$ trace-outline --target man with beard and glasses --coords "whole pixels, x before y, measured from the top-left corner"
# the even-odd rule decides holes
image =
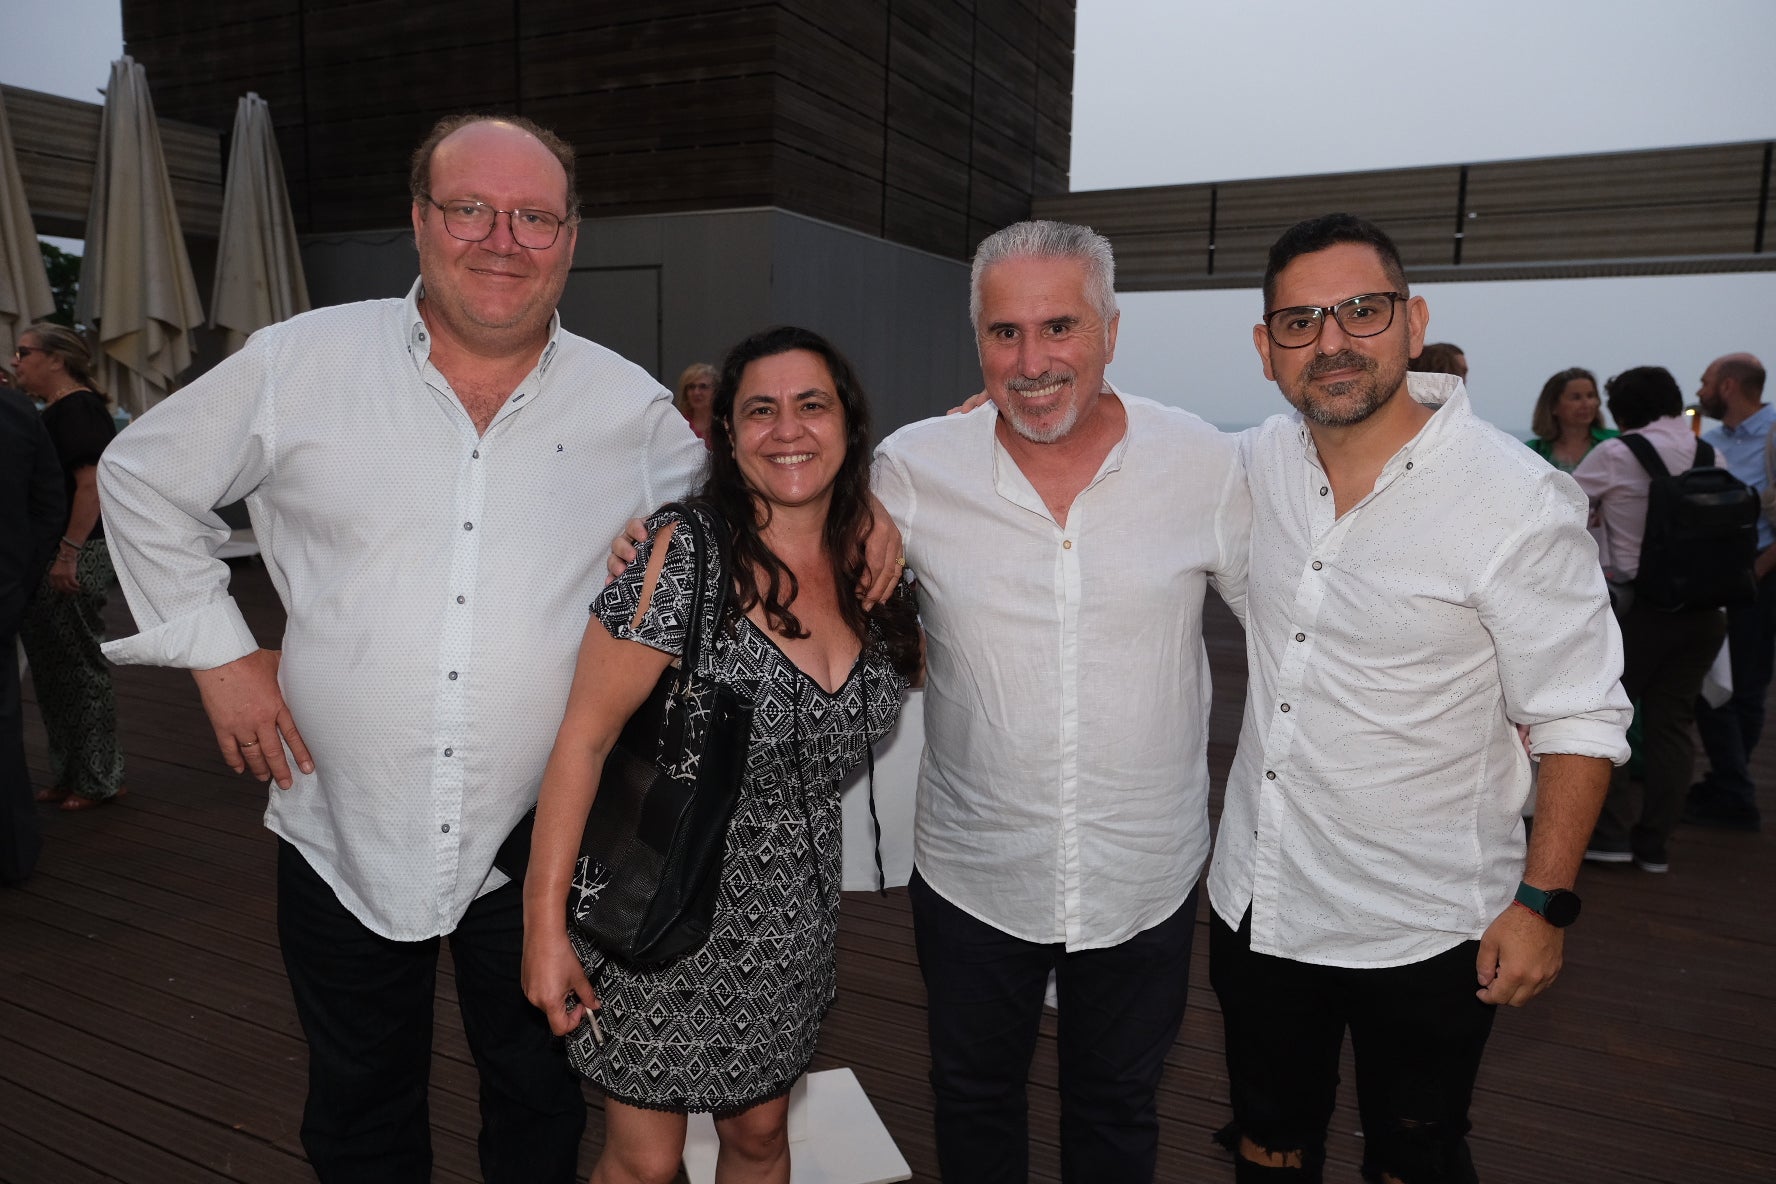
[[[1265,370],[1294,408],[1240,438],[1254,521],[1247,598],[1248,700],[1211,870],[1211,979],[1223,1008],[1238,1181],[1319,1180],[1346,1028],[1354,1044],[1367,1175],[1412,1184],[1476,1180],[1466,1141],[1470,1095],[1496,1004],[1522,1005],[1548,986],[1560,969],[1563,929],[1579,912],[1572,887],[1615,762],[1625,761],[1629,705],[1618,683],[1623,652],[1587,524],[1586,500],[1571,480],[1474,415],[1457,376],[1407,373],[1429,321],[1424,299],[1411,296],[1396,247],[1378,228],[1346,214],[1297,224],[1272,246],[1254,343]],[[1527,847],[1521,813],[1533,779],[1518,726],[1540,766],[1536,827]]]
[[[1104,380],[1118,331],[1109,242],[1083,226],[1024,221],[984,239],[973,260],[971,312],[990,407],[907,426],[880,445],[873,486],[903,534],[927,636],[926,742],[918,790],[911,903],[929,1013],[937,1150],[944,1179],[977,1184],[1028,1178],[1026,1085],[1050,972],[1056,977],[1063,1179],[1073,1182],[1153,1180],[1157,1154],[1156,1087],[1185,1006],[1198,877],[1209,850],[1206,749],[1210,683],[1200,621],[1207,586],[1241,607],[1249,508],[1232,441],[1190,413],[1118,391]]]

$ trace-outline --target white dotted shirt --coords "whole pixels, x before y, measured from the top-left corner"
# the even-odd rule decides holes
[[[245,497],[269,573],[288,612],[279,682],[317,767],[286,791],[271,788],[266,825],[297,847],[350,911],[379,935],[412,941],[451,931],[476,896],[505,881],[490,865],[502,837],[535,799],[610,543],[626,520],[685,492],[707,457],[663,388],[636,365],[553,324],[541,359],[480,436],[446,380],[432,364],[416,286],[407,297],[324,308],[255,333],[245,348],[132,424],[104,454],[98,481],[113,555],[140,633],[105,646],[112,661],[208,669],[246,655],[256,644],[228,590],[228,568],[212,556],[228,532],[211,508]]]
[[[1255,952],[1339,967],[1381,967],[1418,962],[1479,936],[1514,897],[1526,851],[1521,812],[1532,786],[1530,764],[1512,724],[1528,724],[1532,750],[1626,760],[1630,704],[1620,687],[1621,647],[1578,486],[1527,448],[1474,416],[1458,378],[1413,374],[1407,379],[1414,399],[1441,406],[1420,432],[1385,465],[1371,493],[1340,518],[1309,434],[1298,414],[1274,417],[1240,438],[1252,498],[1253,531],[1247,603],[1248,699],[1208,883],[1216,914],[1236,928],[1250,904]]]

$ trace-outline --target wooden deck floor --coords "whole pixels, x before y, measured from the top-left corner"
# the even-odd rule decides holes
[[[117,672],[131,795],[111,808],[75,816],[44,810],[46,849],[37,874],[25,887],[0,891],[0,1181],[21,1184],[309,1181],[298,1137],[305,1054],[274,939],[272,840],[259,824],[263,791],[220,767],[190,679],[181,672],[127,667]],[[1570,938],[1567,971],[1549,997],[1499,1017],[1478,1088],[1473,1146],[1487,1184],[1566,1182],[1746,1182],[1776,1180],[1776,873],[1771,836],[1684,831],[1668,876],[1611,868],[1585,872],[1586,916]],[[934,1180],[923,1007],[904,894],[847,896],[840,946],[840,999],[823,1034],[819,1066],[852,1065],[921,1181]],[[1227,1118],[1218,1015],[1206,977],[1205,936],[1192,971],[1193,1002],[1163,1083],[1162,1181],[1231,1181],[1232,1168],[1208,1137]],[[475,1091],[446,960],[440,983],[432,1110],[439,1181],[475,1180]],[[1211,758],[1218,779],[1230,761],[1245,677],[1238,627],[1221,610],[1211,615],[1211,654],[1218,690]],[[1058,1179],[1052,1016],[1032,1070],[1033,1179]],[[276,642],[282,623],[262,568],[240,569],[235,586],[261,639]],[[1355,1181],[1359,1144],[1351,1106],[1335,1115],[1330,1180]],[[583,1159],[589,1168],[602,1136],[596,1102]],[[42,777],[41,731],[27,707],[35,775]],[[1759,769],[1765,786],[1776,782],[1771,742]],[[128,616],[112,606],[118,632]]]

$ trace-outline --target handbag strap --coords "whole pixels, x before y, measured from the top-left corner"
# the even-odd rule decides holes
[[[694,566],[690,615],[678,679],[680,692],[684,691],[701,663],[706,636],[705,625],[705,592],[712,557],[716,574],[715,598],[712,613],[718,625],[726,603],[725,553],[719,530],[706,529],[701,515],[705,512],[720,521],[714,511],[701,511],[677,502],[670,502],[661,508],[679,516],[691,530]]]

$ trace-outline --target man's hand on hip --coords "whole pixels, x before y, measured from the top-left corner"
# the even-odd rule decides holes
[[[212,670],[193,670],[205,710],[214,729],[223,760],[234,772],[249,772],[260,781],[275,779],[280,788],[288,789],[294,780],[283,748],[287,744],[297,766],[305,774],[314,772],[314,763],[298,731],[277,680],[280,651],[261,649]]]
[[[1477,961],[1478,997],[1485,1003],[1521,1006],[1553,984],[1562,966],[1564,932],[1527,908],[1513,904],[1495,919],[1481,938]]]

